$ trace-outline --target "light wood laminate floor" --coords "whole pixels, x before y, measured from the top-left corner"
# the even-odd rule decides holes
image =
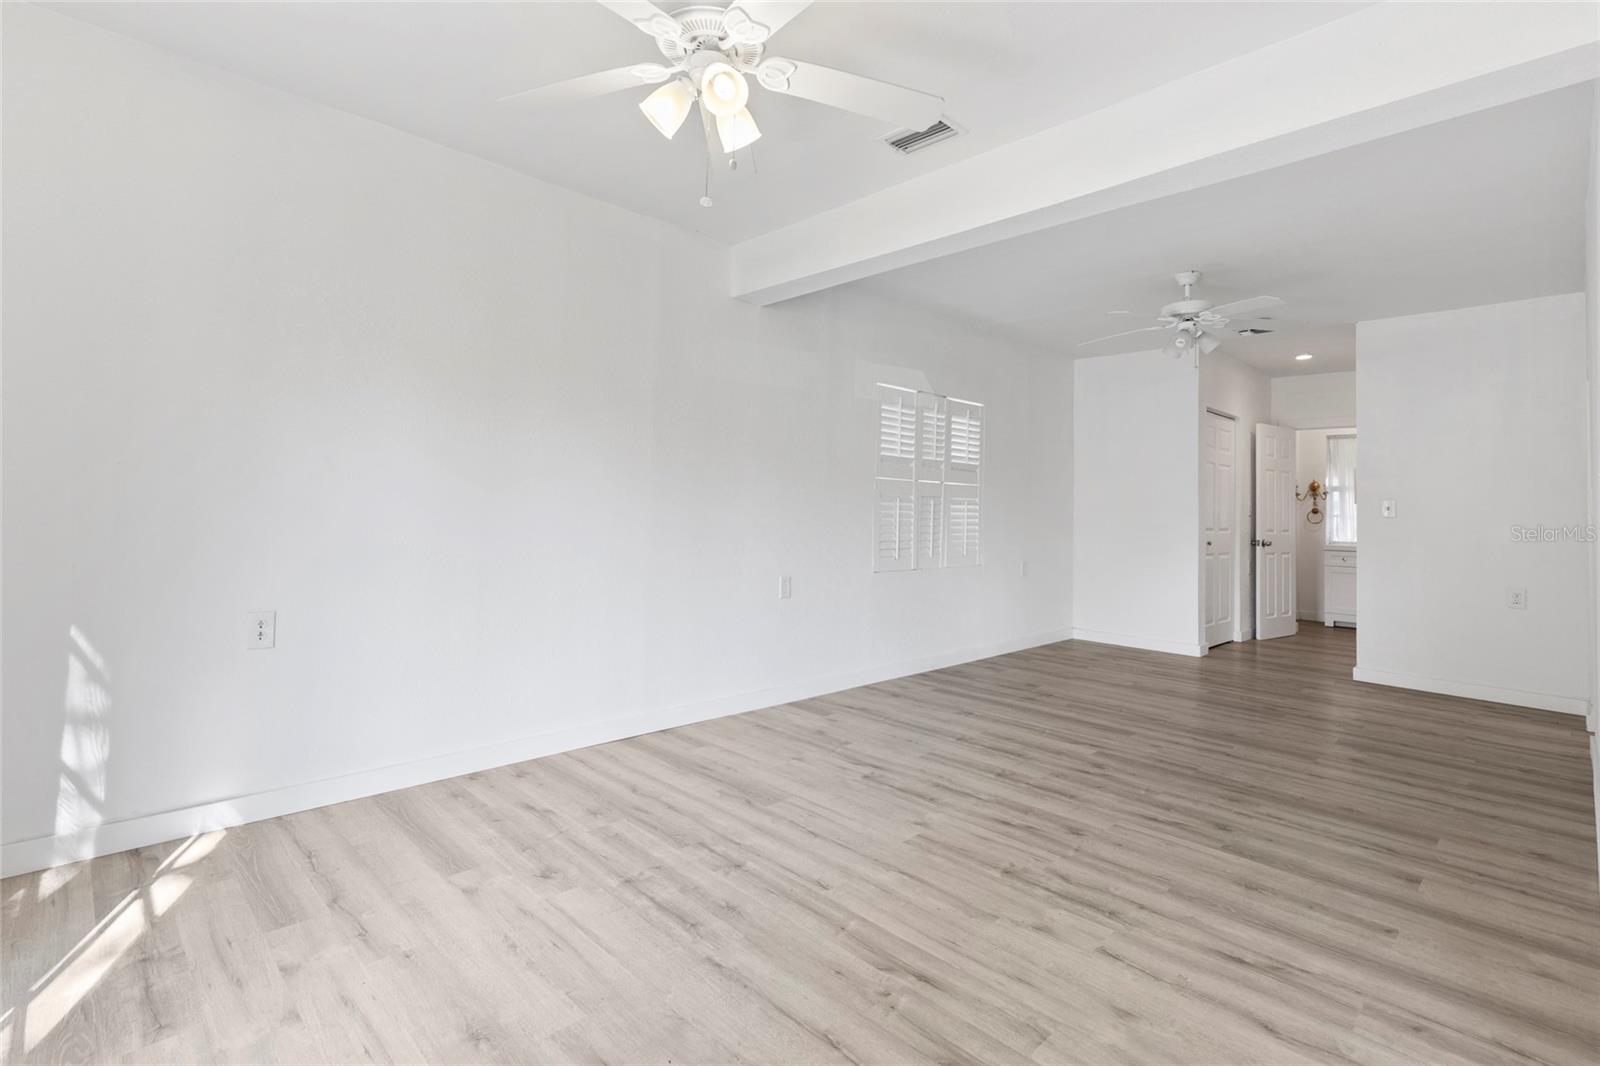
[[[1221,647],[1202,661],[1072,642],[602,746],[4,881],[4,1037],[7,1061],[879,1062],[1594,1062],[1600,1055],[1600,918],[1588,764],[1581,719],[1352,683],[1353,633],[1307,626],[1295,639]]]

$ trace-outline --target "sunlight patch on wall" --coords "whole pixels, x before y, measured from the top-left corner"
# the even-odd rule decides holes
[[[63,706],[64,714],[60,754],[60,780],[56,807],[55,834],[59,839],[97,830],[103,821],[110,743],[110,673],[104,658],[77,625],[70,627]]]

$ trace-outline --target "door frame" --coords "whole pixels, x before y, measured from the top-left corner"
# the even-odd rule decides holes
[[[1204,477],[1204,437],[1207,417],[1215,415],[1234,424],[1234,504],[1231,578],[1232,600],[1232,641],[1238,643],[1246,639],[1243,628],[1245,590],[1241,572],[1241,543],[1246,542],[1245,525],[1253,523],[1253,432],[1241,434],[1242,419],[1224,410],[1207,405],[1203,408],[1200,431],[1200,461],[1197,476]],[[1199,575],[1198,643],[1204,655],[1209,651],[1205,620],[1206,612],[1205,549],[1204,514],[1201,513],[1196,530],[1196,545]],[[1251,502],[1242,507],[1240,480],[1245,480],[1245,489],[1252,493]],[[1248,522],[1241,520],[1241,509],[1252,516]],[[1202,484],[1200,490],[1202,494],[1206,491]]]

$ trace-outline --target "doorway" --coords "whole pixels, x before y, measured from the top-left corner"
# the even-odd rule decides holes
[[[1237,633],[1235,606],[1238,594],[1238,528],[1236,496],[1238,471],[1238,436],[1236,419],[1207,409],[1205,416],[1201,487],[1202,582],[1203,638],[1207,648],[1235,640]]]

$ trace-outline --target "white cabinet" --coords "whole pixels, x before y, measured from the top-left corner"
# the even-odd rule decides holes
[[[1323,620],[1325,625],[1345,624],[1352,626],[1356,624],[1356,570],[1357,556],[1354,546],[1330,546],[1324,552]]]

